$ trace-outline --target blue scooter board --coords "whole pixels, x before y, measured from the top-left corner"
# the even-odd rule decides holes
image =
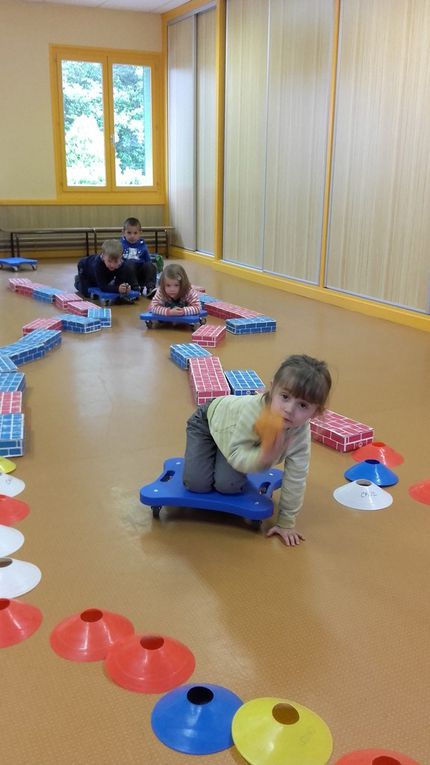
[[[15,257],[9,258],[0,258],[0,268],[4,268],[2,267],[5,266],[13,271],[17,272],[20,268],[22,266],[26,265],[31,266],[32,270],[37,270],[38,260],[34,259]]]
[[[155,322],[160,322],[165,323],[193,325],[197,324],[202,325],[206,323],[207,311],[203,310],[198,314],[188,315],[168,316],[156,314],[150,311],[140,314],[140,319],[144,320],[148,328],[152,328]]]
[[[89,287],[88,292],[91,299],[97,298],[105,306],[121,301],[128,302],[133,302],[139,299],[140,293],[136,290],[130,290],[128,293],[123,295],[116,292],[104,292],[99,288],[93,287]]]
[[[262,520],[271,517],[273,512],[273,502],[271,498],[273,492],[280,487],[282,483],[283,471],[275,468],[262,472],[249,474],[244,491],[239,494],[222,494],[214,490],[206,493],[197,493],[187,490],[183,484],[183,458],[169,458],[164,463],[164,469],[161,475],[153,482],[144,486],[140,490],[140,500],[143,504],[151,506],[153,517],[157,519],[163,506],[178,507],[186,507],[234,514],[252,521],[254,526],[259,527]]]

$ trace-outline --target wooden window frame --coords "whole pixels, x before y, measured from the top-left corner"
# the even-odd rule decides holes
[[[50,58],[51,91],[57,200],[74,204],[165,204],[164,157],[164,149],[162,142],[164,134],[163,117],[163,94],[164,84],[162,64],[162,54],[97,48],[49,45]],[[61,65],[62,60],[93,61],[102,65],[103,71],[103,106],[105,118],[105,151],[107,184],[104,188],[67,186]],[[114,184],[114,169],[115,157],[111,141],[114,121],[111,72],[113,64],[126,64],[149,67],[151,71],[152,141],[153,184],[149,186],[131,187],[119,187]]]

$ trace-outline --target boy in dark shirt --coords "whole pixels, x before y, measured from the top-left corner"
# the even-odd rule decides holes
[[[121,243],[117,240],[106,240],[102,246],[100,254],[88,256],[81,259],[78,264],[78,274],[75,278],[75,287],[83,297],[89,297],[89,287],[96,287],[105,292],[117,292],[125,301],[130,290],[139,290],[133,271],[129,264],[123,261]]]

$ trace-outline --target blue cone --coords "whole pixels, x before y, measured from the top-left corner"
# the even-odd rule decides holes
[[[353,481],[363,479],[368,480],[381,487],[396,485],[398,481],[398,476],[382,463],[380,461],[372,459],[368,459],[357,464],[345,471],[344,475],[346,479]]]
[[[202,685],[188,684],[175,689],[161,698],[154,707],[151,718],[152,729],[159,740],[170,748],[180,752],[196,755],[204,755],[219,752],[234,745],[231,733],[232,720],[236,712],[244,702],[231,691],[218,685],[206,684]]]

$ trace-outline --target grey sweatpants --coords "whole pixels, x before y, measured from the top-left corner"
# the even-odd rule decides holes
[[[236,494],[242,492],[248,477],[232,467],[218,448],[210,432],[207,417],[207,410],[210,402],[199,406],[187,422],[186,437],[186,445],[183,476],[183,482],[186,488],[193,492],[204,493],[214,489],[223,494]]]

